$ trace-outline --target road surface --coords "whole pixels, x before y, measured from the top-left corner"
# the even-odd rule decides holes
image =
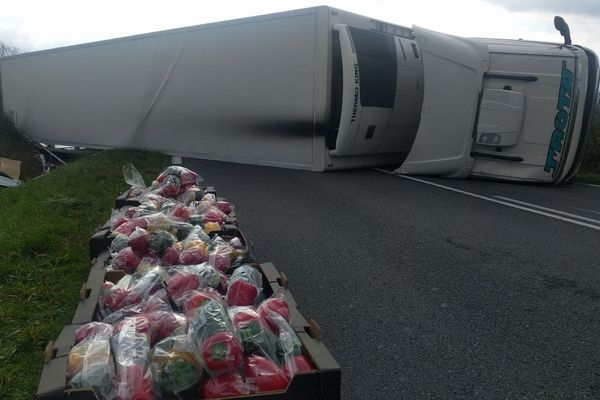
[[[324,341],[342,367],[343,399],[575,399],[600,398],[600,187],[578,184],[563,188],[480,181],[426,178],[410,179],[374,169],[321,173],[187,159],[183,164],[199,172],[220,194],[234,202],[240,226],[253,242],[259,260],[272,262],[290,278],[290,288],[303,314],[320,322]]]

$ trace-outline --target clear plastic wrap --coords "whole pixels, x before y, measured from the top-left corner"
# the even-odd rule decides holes
[[[128,238],[126,235],[118,233],[113,239],[110,245],[109,250],[111,254],[115,254],[128,247]]]
[[[238,332],[241,339],[244,350],[244,355],[247,357],[253,354],[264,356],[276,361],[276,349],[274,337],[269,330],[264,320],[256,311],[253,307],[241,306],[229,308],[229,313],[234,325]]]
[[[149,362],[150,344],[149,327],[149,323],[148,319],[142,316],[126,317],[121,324],[119,332],[112,337],[111,342],[115,360],[117,375],[117,400],[141,399],[148,400],[154,399],[154,391]]]
[[[157,290],[163,286],[163,281],[162,272],[160,267],[152,267],[143,271],[139,271],[131,275],[126,275],[115,284],[108,282],[104,282],[98,299],[99,307],[101,314],[104,317],[126,306],[140,303],[150,295],[153,290]]]
[[[150,322],[150,337],[152,345],[170,336],[177,335],[186,335],[189,325],[188,320],[183,314],[167,311],[152,311],[143,315],[148,318]]]
[[[192,185],[190,186],[185,186],[185,191],[180,191],[180,193],[176,200],[187,206],[191,205],[198,197],[203,195],[203,189],[196,185]]]
[[[126,183],[133,188],[137,187],[141,189],[146,189],[146,185],[144,179],[136,168],[130,162],[122,167],[123,176]]]
[[[200,214],[204,223],[213,222],[220,223],[218,224],[223,224],[225,221],[227,217],[228,216],[216,207],[212,205],[209,209],[204,212]]]
[[[202,394],[204,399],[216,399],[230,397],[235,397],[249,395],[251,392],[251,388],[244,380],[239,373],[235,372],[223,374],[217,376],[213,376],[206,379],[203,384]]]
[[[165,284],[170,297],[176,304],[181,296],[187,292],[193,290],[201,290],[209,286],[215,288],[220,284],[220,275],[213,267],[207,264],[200,264],[198,265],[180,265],[168,268],[166,272]]]
[[[197,185],[203,182],[203,178],[194,172],[184,167],[178,166],[169,166],[158,176],[156,180],[158,183],[162,183],[164,181],[170,176],[175,176],[179,178],[182,185],[186,186],[193,185]]]
[[[154,254],[159,257],[163,256],[165,250],[173,245],[177,240],[175,236],[167,231],[161,230],[157,230],[149,233],[148,244],[148,249]]]
[[[241,365],[243,358],[243,350],[239,339],[227,312],[226,307],[219,299],[211,299],[189,313],[190,319],[190,328],[188,332],[188,336],[196,351],[201,354],[204,365],[207,371],[212,375],[217,375],[236,371]]]
[[[174,335],[163,340],[156,344],[151,353],[151,365],[157,397],[164,399],[194,399],[198,386],[202,379],[203,375],[203,369],[199,360],[188,343],[186,336],[180,335]]]
[[[180,263],[180,253],[179,246],[172,246],[165,249],[160,259],[160,264],[163,266],[169,266],[176,265]]]
[[[158,187],[154,192],[164,197],[170,198],[174,198],[178,196],[181,188],[181,182],[179,177],[173,175],[169,175],[161,182],[160,182]]]
[[[168,214],[169,218],[176,221],[185,222],[189,221],[191,215],[193,214],[194,210],[182,204],[177,204]]]
[[[218,332],[204,339],[202,343],[202,358],[207,371],[212,375],[217,375],[236,371],[242,363],[243,359],[243,351],[239,341],[235,334],[231,332]]]
[[[220,237],[217,237],[213,239],[214,244],[209,254],[208,260],[208,264],[212,265],[216,270],[223,272],[227,271],[231,265],[232,260],[234,260],[236,256],[236,251],[230,244]]]
[[[246,382],[250,384],[257,393],[286,389],[289,382],[289,379],[284,370],[275,362],[268,358],[256,355],[252,355],[247,358],[244,367],[244,374],[246,378]]]
[[[232,274],[228,282],[228,287],[226,297],[228,305],[233,306],[247,306],[257,304],[262,298],[262,276],[258,270],[251,266],[246,264],[239,267]]]
[[[112,325],[102,322],[90,322],[79,327],[75,332],[75,344],[79,343],[85,339],[91,337],[99,339],[110,339],[114,332]]]
[[[235,207],[230,203],[228,201],[222,200],[217,200],[214,205],[221,211],[227,215],[230,215],[233,211]]]
[[[290,322],[289,312],[289,308],[283,294],[279,293],[275,293],[269,298],[260,303],[259,307],[257,309],[258,313],[268,324],[270,328],[275,334],[279,334],[279,326],[268,318],[268,314],[272,311],[280,315],[286,322]]]
[[[277,326],[276,339],[275,347],[277,359],[284,369],[289,378],[293,377],[296,373],[298,369],[296,363],[295,356],[300,356],[302,353],[302,346],[300,341],[294,330],[286,320],[281,315],[271,310],[266,316],[266,320],[270,326]]]
[[[113,231],[117,228],[124,223],[128,222],[131,219],[125,214],[127,213],[120,210],[113,210],[109,223],[110,230]]]
[[[126,317],[132,317],[137,315],[141,315],[153,312],[174,312],[168,300],[165,289],[160,289],[146,299],[142,300],[140,303],[126,306],[104,317],[103,322],[115,326]]]
[[[131,274],[135,272],[139,265],[141,261],[140,257],[135,253],[131,247],[127,247],[112,256],[112,265],[114,269],[121,270],[125,271],[127,274]]]
[[[100,400],[113,400],[115,393],[115,383],[116,379],[113,358],[111,351],[110,338],[100,336],[90,336],[77,344],[70,350],[67,361],[67,365],[68,387],[75,389],[93,389]]]
[[[196,290],[192,290],[184,293],[177,298],[176,304],[179,310],[181,310],[184,314],[189,315],[194,315],[194,310],[200,307],[205,303],[211,300],[219,300],[219,293],[212,288],[208,287],[200,291]]]
[[[150,236],[148,232],[144,229],[137,226],[134,231],[128,238],[128,245],[132,250],[135,253],[139,256],[143,256],[147,254],[149,250],[149,240]]]
[[[201,215],[202,214],[206,212],[212,207],[214,206],[217,200],[215,195],[211,193],[207,193],[202,197],[200,201],[198,201],[193,204],[195,207],[197,214]]]

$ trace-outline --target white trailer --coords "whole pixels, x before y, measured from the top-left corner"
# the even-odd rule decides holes
[[[407,28],[325,6],[191,27],[1,58],[0,73],[2,107],[30,137],[45,143],[103,147],[130,147],[158,150],[174,155],[322,171],[399,163],[401,173],[460,177],[475,176],[497,179],[560,183],[572,178],[583,156],[598,79],[598,59],[592,52],[579,46],[519,41],[458,38],[417,27]]]
[[[34,139],[44,143],[102,147],[129,147],[158,150],[174,155],[324,171],[397,162],[409,152],[418,125],[423,89],[421,60],[410,29],[327,7],[312,8],[135,36],[0,58],[0,74],[4,111],[14,116],[20,128]]]

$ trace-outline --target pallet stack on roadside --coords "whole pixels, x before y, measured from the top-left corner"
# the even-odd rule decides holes
[[[220,230],[210,232],[211,237],[219,236],[229,240],[235,237],[244,257],[231,267],[232,271],[241,264],[249,265],[259,271],[262,278],[262,295],[267,299],[275,294],[284,298],[289,310],[289,324],[302,345],[302,354],[312,362],[313,370],[293,375],[286,389],[227,398],[279,399],[339,399],[341,395],[341,372],[338,364],[322,342],[320,328],[314,320],[307,320],[298,309],[298,305],[289,290],[287,276],[281,272],[270,262],[259,262],[254,257],[252,244],[240,228],[235,213],[231,211],[220,226]],[[70,387],[67,375],[69,353],[75,344],[75,333],[78,328],[93,321],[101,321],[103,316],[99,301],[105,282],[116,283],[126,275],[125,271],[113,269],[111,265],[111,246],[114,236],[111,230],[111,222],[119,213],[126,214],[128,209],[140,206],[139,200],[129,198],[127,191],[116,199],[112,216],[89,241],[90,260],[91,266],[88,278],[81,288],[79,302],[74,316],[70,325],[65,326],[56,341],[49,343],[46,349],[44,366],[37,393],[37,398],[46,400],[73,399],[89,400],[101,398],[91,389]],[[215,187],[204,187],[198,198],[210,193],[217,199]],[[189,399],[203,399],[201,394],[197,394]]]

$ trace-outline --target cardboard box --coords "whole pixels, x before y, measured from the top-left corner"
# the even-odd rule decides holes
[[[309,357],[317,369],[313,371],[295,375],[285,391],[277,391],[238,397],[231,397],[226,399],[279,400],[311,400],[315,399],[330,400],[337,400],[341,398],[341,369],[331,354],[320,340],[312,337],[306,333],[300,333],[298,336],[303,346],[304,354]],[[74,344],[74,333],[80,325],[66,325],[56,342],[51,342],[47,349],[45,362],[36,396],[39,400],[98,400],[96,395],[92,389],[68,389],[66,376],[68,355],[69,351]]]
[[[292,380],[285,391],[280,391],[234,398],[236,399],[293,400],[306,400],[311,399],[336,400],[341,398],[341,370],[334,358],[320,339],[320,329],[315,321],[307,321],[298,310],[296,302],[287,288],[287,279],[285,274],[279,272],[272,263],[252,264],[260,270],[263,277],[263,290],[266,298],[277,292],[282,292],[288,303],[291,322],[303,346],[303,352],[313,363],[317,370],[296,375]],[[65,326],[58,339],[47,346],[44,366],[36,397],[41,400],[97,400],[94,390],[72,390],[67,387],[66,377],[68,353],[74,344],[74,332],[81,325],[96,319],[97,311],[97,300],[102,283],[107,280],[116,282],[126,274],[122,271],[105,271],[105,265],[109,254],[105,252],[98,257],[91,269],[88,280],[82,289],[80,302],[71,325]]]

